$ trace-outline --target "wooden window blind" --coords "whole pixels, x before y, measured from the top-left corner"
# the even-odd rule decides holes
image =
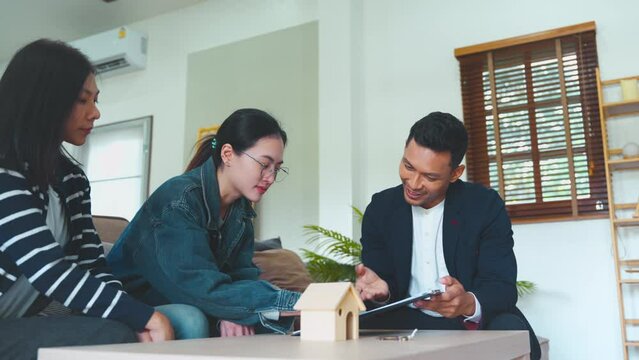
[[[587,23],[593,26],[586,31],[546,32],[547,36],[531,36],[534,41],[526,41],[525,37],[516,38],[512,46],[499,46],[499,42],[486,44],[488,49],[476,52],[463,48],[456,51],[460,66],[464,121],[469,134],[469,146],[466,159],[469,180],[491,187],[498,191],[506,203],[509,214],[514,222],[556,220],[606,216],[608,211],[607,194],[595,70],[598,65],[594,23]]]

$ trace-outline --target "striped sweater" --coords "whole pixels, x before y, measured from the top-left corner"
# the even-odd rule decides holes
[[[134,299],[125,293],[120,282],[113,277],[106,263],[101,242],[92,222],[89,182],[82,170],[65,158],[58,167],[57,189],[63,202],[71,238],[63,250],[58,244],[45,223],[48,200],[46,189],[30,186],[23,174],[12,170],[0,168],[0,296],[10,288],[20,275],[24,275],[40,293],[59,302],[72,309],[80,311],[90,316],[113,319],[125,323],[138,332],[143,330],[153,312],[153,308]]]

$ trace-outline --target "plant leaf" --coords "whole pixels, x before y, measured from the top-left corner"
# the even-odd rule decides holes
[[[364,214],[363,213],[360,209],[352,205],[351,206],[351,207],[353,211],[355,217],[357,218],[358,222],[358,223],[362,223]]]
[[[525,295],[534,293],[537,289],[536,284],[532,282],[523,280],[516,282],[516,286],[518,294],[521,297]]]
[[[308,250],[302,249],[304,258],[307,259],[307,267],[314,281],[322,282],[355,281],[355,273],[353,265],[343,264],[317,253]]]
[[[352,239],[336,231],[324,228],[318,225],[305,225],[306,233],[310,236],[306,243],[314,244],[316,252],[329,255],[343,263],[354,264],[358,262],[361,256],[361,244],[352,240]]]

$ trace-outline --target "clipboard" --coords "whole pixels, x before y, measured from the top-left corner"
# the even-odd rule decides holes
[[[418,300],[427,300],[442,293],[440,290],[432,290],[434,291],[427,292],[414,296],[410,297],[388,304],[366,311],[360,312],[359,317],[361,318],[369,316],[375,314],[384,312],[406,305],[410,304]]]

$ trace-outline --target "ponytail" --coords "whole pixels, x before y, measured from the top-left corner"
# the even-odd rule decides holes
[[[195,146],[197,149],[194,155],[187,166],[186,171],[187,172],[191,170],[204,164],[214,153],[214,148],[213,143],[216,142],[216,135],[207,135],[198,141]],[[215,149],[216,150],[219,152],[219,149]]]

